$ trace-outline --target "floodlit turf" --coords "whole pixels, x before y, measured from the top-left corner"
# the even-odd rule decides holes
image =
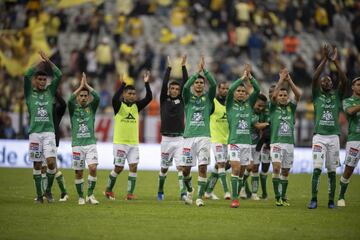
[[[109,171],[99,171],[95,195],[100,202],[98,206],[87,205],[83,206],[77,206],[77,196],[75,192],[73,170],[63,170],[70,198],[69,202],[38,205],[34,204],[35,193],[31,169],[0,169],[0,239],[7,239],[145,239],[250,239],[347,239],[359,239],[360,233],[360,176],[353,176],[347,192],[347,207],[331,210],[327,209],[327,176],[322,174],[319,198],[319,207],[315,210],[308,210],[306,207],[310,198],[310,175],[290,175],[288,194],[291,203],[291,207],[276,207],[274,203],[270,176],[268,182],[269,200],[256,202],[249,200],[241,200],[239,209],[229,209],[230,201],[221,200],[217,201],[205,200],[206,206],[199,208],[194,205],[188,206],[179,201],[177,177],[173,171],[168,176],[165,187],[165,200],[161,202],[156,201],[157,187],[157,172],[139,171],[135,194],[139,200],[129,201],[124,200],[127,186],[127,172],[120,175],[115,186],[116,201],[109,201],[102,196]],[[59,191],[55,181],[53,190],[57,201],[59,196]],[[216,190],[217,196],[223,196],[222,191],[218,183]],[[193,183],[196,187],[196,177],[196,172],[193,176]],[[338,195],[339,185],[337,180],[336,198]]]

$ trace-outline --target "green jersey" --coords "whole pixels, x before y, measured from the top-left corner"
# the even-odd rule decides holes
[[[92,91],[91,94],[93,98],[92,102],[83,107],[76,101],[76,97],[73,93],[68,101],[68,107],[71,121],[72,135],[72,146],[84,146],[94,144],[96,144],[95,132],[94,128],[95,118],[95,114],[99,104],[100,98],[98,94],[94,91]]]
[[[346,114],[348,121],[348,134],[347,141],[360,141],[360,111],[356,113],[351,115],[346,113]],[[347,98],[343,100],[343,108],[345,112],[346,112],[348,108],[360,105],[360,98],[355,96],[351,96],[350,98]]]
[[[250,128],[251,140],[252,140],[251,143],[252,145],[256,145],[260,138],[260,133],[258,129],[256,129],[255,124],[261,122],[265,122],[263,121],[264,117],[264,112],[258,113],[254,111],[253,111],[251,123],[251,130]]]
[[[326,93],[320,90],[314,90],[313,93],[313,102],[315,114],[315,126],[314,133],[324,135],[340,135],[339,113],[341,108],[341,102],[342,96],[339,90],[333,90],[328,93]]]
[[[297,104],[290,102],[284,106],[279,105],[271,101],[270,107],[270,111],[271,133],[271,143],[279,143],[294,144],[294,135],[295,115]]]
[[[185,124],[184,138],[197,137],[210,137],[210,116],[212,108],[213,102],[216,92],[216,81],[212,75],[206,70],[204,70],[205,75],[209,82],[209,91],[204,94],[200,96],[194,95],[191,91],[191,87],[198,78],[199,74],[197,73],[191,76],[185,84],[183,88],[182,94],[185,106],[186,126]]]
[[[268,101],[266,105],[265,106],[264,113],[263,111],[261,122],[266,122],[270,123],[270,105],[271,101]]]
[[[29,114],[30,124],[29,133],[54,132],[53,115],[53,105],[54,97],[62,75],[61,71],[56,67],[53,68],[53,76],[51,84],[44,90],[40,91],[34,88],[31,83],[33,75],[35,74],[36,68],[32,67],[25,72],[24,79],[24,93]]]
[[[250,81],[254,89],[247,100],[243,101],[234,101],[234,93],[239,85],[243,84],[243,80],[239,79],[232,83],[229,89],[226,101],[226,107],[229,126],[229,135],[228,144],[252,144],[251,129],[253,114],[253,107],[260,92],[259,86],[255,78],[251,78]]]

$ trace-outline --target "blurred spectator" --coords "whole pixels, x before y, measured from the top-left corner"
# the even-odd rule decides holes
[[[262,61],[261,60],[261,53],[264,43],[262,39],[260,34],[257,29],[254,29],[250,36],[248,41],[248,45],[250,53],[250,57],[253,63],[258,64],[256,65],[261,65]]]
[[[128,22],[129,28],[130,36],[134,38],[138,38],[142,36],[143,34],[144,28],[144,24],[141,18],[137,16],[136,16],[129,18],[129,24]]]
[[[246,54],[248,50],[248,41],[251,33],[250,29],[245,22],[242,22],[236,29],[236,46],[238,46],[241,51],[245,51]]]
[[[2,121],[0,121],[0,138],[7,139],[15,139],[16,137],[16,133],[13,127],[12,126],[12,119],[7,114],[3,114],[2,117]]]
[[[315,21],[318,28],[323,32],[327,30],[329,26],[329,20],[328,11],[327,13],[326,9],[319,5],[316,5],[315,14]]]
[[[61,23],[59,18],[58,16],[54,14],[50,14],[48,22],[46,24],[46,30],[45,30],[47,37],[48,42],[50,43],[54,43],[56,44],[58,39],[59,31]]]
[[[180,7],[174,7],[172,11],[170,17],[171,29],[174,34],[178,37],[180,37],[184,35],[186,30],[185,27],[186,22],[187,14],[186,8]]]
[[[295,54],[298,50],[298,49],[300,42],[300,41],[297,36],[291,33],[284,37],[284,52],[290,55],[291,55]]]
[[[75,21],[76,29],[78,32],[83,33],[87,32],[89,29],[90,18],[88,14],[85,12],[84,8],[80,8],[79,11],[78,15],[75,17]]]
[[[99,72],[99,80],[103,82],[104,81],[106,80],[107,76],[107,74],[113,70],[113,69],[112,65],[113,61],[112,49],[109,43],[109,39],[108,37],[104,37],[99,45],[97,46],[96,51],[96,59],[98,64]]]
[[[237,21],[242,22],[249,22],[250,20],[250,6],[245,2],[238,1],[238,2],[235,6],[236,11]]]
[[[305,61],[301,55],[299,54],[298,53],[295,59],[292,64],[292,69],[293,79],[295,84],[302,87],[306,87],[311,85],[311,78],[307,71],[307,65]]]

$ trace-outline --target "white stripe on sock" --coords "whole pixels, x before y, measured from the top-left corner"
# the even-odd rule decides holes
[[[75,184],[79,184],[84,183],[84,179],[83,178],[81,179],[75,179]]]

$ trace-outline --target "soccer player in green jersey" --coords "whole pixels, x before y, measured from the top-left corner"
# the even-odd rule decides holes
[[[270,152],[273,169],[273,179],[272,179],[276,202],[276,206],[290,206],[290,205],[286,197],[286,193],[288,185],[288,177],[290,169],[293,165],[294,153],[294,136],[295,114],[296,108],[301,96],[300,90],[293,82],[287,69],[282,69],[279,74],[280,78],[273,92],[270,107],[271,137]],[[287,89],[283,86],[285,82],[287,82],[295,96],[295,102],[289,100],[289,95]],[[279,190],[279,185],[281,185],[281,194]]]
[[[212,148],[215,158],[215,166],[213,171],[207,182],[207,186],[205,194],[205,198],[208,199],[218,200],[219,198],[213,193],[216,183],[219,177],[224,191],[224,199],[229,200],[231,199],[231,195],[228,188],[226,177],[226,166],[229,165],[227,150],[227,143],[229,131],[228,127],[228,123],[226,115],[226,111],[225,102],[226,98],[229,88],[229,82],[219,82],[217,89],[217,95],[214,101],[212,112],[210,118],[210,127]]]
[[[140,100],[136,100],[137,96],[135,88],[131,85],[126,85],[120,78],[121,85],[113,97],[112,102],[115,116],[114,117],[115,124],[114,127],[113,152],[114,158],[114,170],[112,170],[109,176],[108,183],[104,195],[111,200],[115,200],[115,196],[112,190],[116,182],[117,176],[123,171],[126,159],[129,166],[128,187],[127,200],[131,200],[135,199],[134,193],[137,175],[137,168],[139,161],[139,112],[145,108],[152,100],[152,94],[149,83],[150,76],[150,72],[147,71],[143,76],[146,90],[146,97]],[[119,99],[122,95],[123,99]]]
[[[91,204],[99,204],[99,201],[95,197],[93,193],[97,182],[97,175],[98,155],[96,145],[96,140],[94,127],[96,111],[99,105],[100,99],[98,94],[87,82],[85,73],[83,73],[80,86],[70,97],[68,101],[68,107],[71,121],[72,139],[72,152],[73,168],[75,171],[75,184],[77,192],[79,196],[78,205],[84,205],[85,201]],[[84,199],[83,186],[84,185],[83,172],[85,168],[85,161],[88,166],[89,171],[88,182],[88,190],[86,200]],[[92,100],[90,100],[90,95],[92,96]]]
[[[340,180],[340,190],[339,199],[336,205],[340,207],[345,207],[345,195],[347,187],[350,181],[349,180],[352,174],[354,169],[357,165],[359,161],[360,157],[360,76],[352,80],[352,87],[353,95],[343,101],[343,108],[348,120],[348,135],[346,147],[345,168],[344,172]]]
[[[203,196],[204,196],[207,179],[206,177],[207,171],[207,166],[210,162],[210,115],[213,102],[216,92],[216,81],[212,75],[205,68],[205,64],[204,57],[202,57],[198,65],[198,71],[190,77],[183,87],[182,95],[184,100],[186,121],[184,134],[183,151],[181,162],[180,164],[183,168],[184,183],[187,188],[188,193],[185,199],[185,204],[192,204],[193,189],[191,183],[191,167],[196,166],[196,162],[198,162],[199,175],[198,180],[198,195],[196,201],[196,206],[204,206]],[[209,88],[208,92],[205,92],[205,78],[206,76],[209,83]],[[199,74],[202,72],[206,75],[204,77]]]
[[[244,73],[242,77],[231,84],[226,100],[226,109],[229,127],[228,149],[232,172],[231,178],[232,194],[232,199],[231,208],[239,208],[239,203],[238,195],[243,183],[243,177],[246,166],[250,164],[251,156],[251,126],[253,111],[252,109],[260,92],[259,86],[255,78],[251,74],[251,69],[250,65],[245,65]],[[248,82],[252,85],[253,91],[249,96],[247,86]]]
[[[340,63],[337,56],[337,50],[335,47],[331,55],[330,48],[325,44],[323,47],[323,54],[321,62],[314,74],[312,86],[313,102],[315,113],[315,126],[312,147],[314,168],[312,178],[312,197],[308,209],[317,209],[317,197],[319,182],[324,160],[328,172],[329,194],[328,208],[331,209],[335,208],[334,200],[336,184],[336,169],[339,164],[339,152],[340,148],[339,139],[340,132],[339,115],[342,100],[346,85],[346,77],[340,66]],[[320,78],[320,76],[323,71],[327,61],[332,61],[335,65],[338,72],[340,81],[338,82],[338,86],[335,86],[332,79],[328,76],[324,76]]]
[[[35,183],[37,198],[35,203],[43,203],[42,178],[41,174],[42,158],[45,158],[47,163],[47,171],[46,173],[48,181],[45,192],[45,196],[49,203],[54,201],[51,190],[57,169],[56,166],[56,149],[53,118],[53,100],[62,75],[61,71],[55,66],[43,52],[39,52],[42,62],[27,70],[24,76],[24,93],[30,118],[29,139],[29,157],[32,162],[33,160],[33,178]],[[47,64],[51,66],[53,73],[51,84],[47,86],[47,76],[46,72],[40,70],[41,64]]]

